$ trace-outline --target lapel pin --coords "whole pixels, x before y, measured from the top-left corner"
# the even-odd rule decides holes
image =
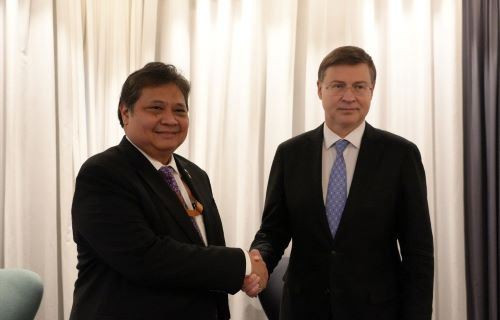
[[[192,178],[189,173],[187,169],[184,169],[185,172],[190,179],[192,179]]]

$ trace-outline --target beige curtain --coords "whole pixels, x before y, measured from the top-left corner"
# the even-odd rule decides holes
[[[464,287],[461,79],[461,6],[454,0],[308,0],[141,0],[33,0],[0,0],[0,105],[0,264],[6,267],[25,267],[38,272],[45,281],[45,292],[37,320],[67,319],[71,308],[73,283],[76,276],[76,252],[72,237],[70,210],[75,177],[81,164],[91,155],[118,143],[123,133],[117,121],[116,112],[120,87],[128,74],[150,61],[157,60],[175,64],[192,82],[190,105],[191,124],[188,139],[178,151],[208,171],[222,217],[228,245],[247,248],[259,224],[269,169],[277,145],[282,141],[319,125],[323,117],[315,86],[317,68],[324,55],[338,45],[352,44],[364,47],[374,58],[379,74],[372,107],[368,120],[373,125],[399,134],[417,143],[422,153],[427,177],[436,251],[435,320],[460,320],[466,317]],[[230,298],[233,319],[265,319],[258,301],[240,293]]]

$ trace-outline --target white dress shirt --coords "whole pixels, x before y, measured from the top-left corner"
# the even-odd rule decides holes
[[[336,149],[332,147],[334,143],[341,139],[349,140],[349,143],[343,153],[346,166],[347,182],[347,194],[348,196],[351,184],[358,156],[362,138],[366,124],[364,120],[357,128],[352,131],[343,139],[327,127],[326,122],[323,127],[324,128],[323,133],[324,136],[322,152],[322,177],[323,199],[326,204],[326,197],[330,173],[337,154]]]

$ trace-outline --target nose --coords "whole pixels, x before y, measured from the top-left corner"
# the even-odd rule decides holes
[[[177,124],[178,122],[173,111],[172,112],[171,108],[165,108],[163,112],[161,114],[161,122],[162,124],[173,125]]]
[[[342,100],[347,101],[355,101],[355,96],[352,87],[347,87],[343,95],[342,96]]]

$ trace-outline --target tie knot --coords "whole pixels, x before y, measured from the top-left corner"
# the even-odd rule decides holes
[[[170,166],[163,166],[158,170],[165,174],[173,177],[174,169]]]
[[[159,169],[159,170],[168,186],[175,192],[180,192],[179,188],[175,180],[174,175],[174,169],[170,166],[164,166]]]
[[[342,154],[346,147],[348,146],[349,142],[348,140],[342,139],[340,140],[339,140],[335,143],[335,147],[337,154]]]

